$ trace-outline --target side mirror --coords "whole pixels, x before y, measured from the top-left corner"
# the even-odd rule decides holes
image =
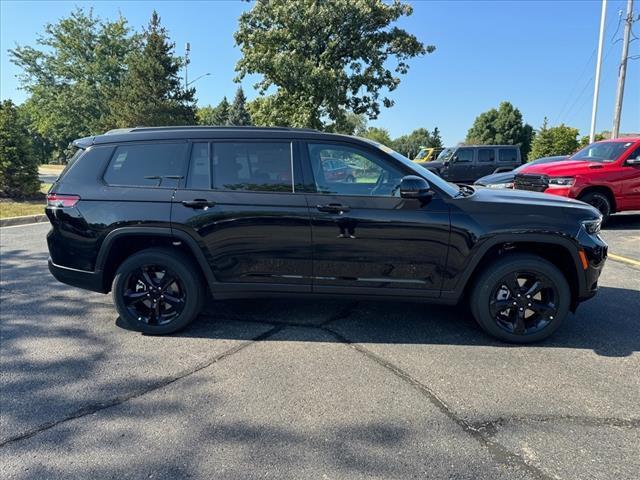
[[[401,198],[414,199],[425,199],[431,197],[433,193],[428,182],[424,178],[413,175],[402,177],[400,185],[400,194]]]
[[[640,157],[635,157],[637,158],[630,158],[626,160],[626,164],[632,166],[640,165]]]

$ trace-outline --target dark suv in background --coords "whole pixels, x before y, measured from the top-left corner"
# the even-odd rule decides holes
[[[444,149],[434,161],[423,164],[425,168],[437,174],[446,180],[451,182],[471,184],[476,180],[487,175],[510,171],[522,165],[522,160],[519,146],[509,145],[466,145]]]
[[[135,128],[77,140],[78,151],[49,192],[46,212],[53,227],[48,235],[50,272],[61,282],[103,293],[112,292],[117,312],[132,328],[155,335],[176,332],[196,318],[209,294],[215,299],[249,297],[308,296],[422,301],[449,304],[467,301],[477,322],[489,333],[505,341],[529,342],[548,337],[580,302],[594,295],[608,248],[598,235],[600,215],[594,208],[574,200],[530,192],[492,190],[453,185],[383,145],[357,138],[308,130],[252,128],[168,127],[164,128]],[[352,182],[331,177],[329,158],[357,167],[359,174]]]

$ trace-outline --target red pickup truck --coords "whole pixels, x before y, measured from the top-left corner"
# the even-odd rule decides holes
[[[586,147],[562,162],[533,165],[515,176],[514,188],[548,193],[578,199],[594,206],[602,213],[604,222],[613,213],[631,210],[640,210],[640,137],[636,138],[622,138],[597,142]]]

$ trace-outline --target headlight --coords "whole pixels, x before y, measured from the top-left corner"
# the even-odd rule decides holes
[[[585,220],[581,222],[584,229],[590,234],[596,234],[600,232],[602,220],[602,217],[599,218],[591,220]]]
[[[487,184],[486,186],[487,188],[504,189],[509,189],[513,188],[514,183],[512,182],[506,182],[508,183],[503,183]]]
[[[575,177],[549,177],[549,183],[548,188],[563,188],[572,186],[575,182]]]

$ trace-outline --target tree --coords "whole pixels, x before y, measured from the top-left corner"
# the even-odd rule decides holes
[[[142,48],[135,51],[127,58],[127,72],[111,105],[113,125],[119,127],[175,125],[186,125],[195,123],[195,106],[194,99],[195,89],[182,88],[179,72],[183,64],[183,60],[173,55],[175,44],[169,41],[166,29],[161,26],[161,20],[157,12],[153,11],[149,24],[142,36]]]
[[[72,139],[102,132],[108,126],[109,104],[125,73],[125,59],[134,47],[135,37],[131,35],[126,20],[122,17],[113,22],[103,21],[92,12],[77,8],[67,17],[54,24],[46,24],[43,35],[36,40],[37,46],[18,46],[9,52],[12,62],[23,69],[20,79],[22,86],[31,96],[29,100],[29,114],[34,130],[50,143],[53,156],[58,159],[62,158],[66,149]]]
[[[350,135],[362,136],[367,131],[367,120],[365,116],[361,114],[356,114],[352,112],[345,112],[341,119],[333,124],[327,127],[328,131],[335,133]]]
[[[599,141],[607,139],[611,138],[610,137],[610,132],[602,132],[600,133],[596,133],[594,137],[594,141]],[[590,136],[587,135],[582,137],[581,138],[579,142],[579,148],[583,148],[587,146],[591,143],[590,140]]]
[[[562,124],[556,127],[549,127],[547,118],[545,116],[542,126],[536,134],[531,146],[530,158],[535,159],[548,156],[563,155],[568,155],[576,151],[579,146],[577,138],[579,133],[578,129],[572,128]]]
[[[401,17],[411,15],[412,7],[399,1],[387,4],[381,0],[336,0],[330,1],[302,0],[295,2],[284,0],[257,0],[252,9],[241,15],[235,39],[243,54],[236,67],[238,81],[250,74],[262,74],[262,79],[255,85],[261,95],[275,87],[276,91],[259,102],[253,102],[251,113],[258,124],[321,128],[334,124],[342,125],[347,111],[365,115],[372,120],[378,116],[381,106],[390,107],[394,102],[382,93],[395,90],[400,82],[400,75],[408,73],[408,59],[434,51],[434,46],[425,46],[414,36],[392,24]],[[395,66],[392,71],[387,67],[395,60]]]
[[[21,121],[18,110],[11,100],[5,100],[0,103],[0,196],[7,197],[20,197],[31,196],[38,192],[40,184],[38,179],[37,160],[32,148],[29,132],[26,127]]]
[[[246,98],[241,87],[239,87],[236,92],[235,98],[229,109],[228,121],[229,125],[240,126],[246,126],[251,125],[251,118],[246,106]]]
[[[493,108],[479,115],[475,120],[472,126],[467,133],[466,143],[471,144],[521,145],[520,147],[523,158],[527,157],[533,137],[533,130],[530,125],[524,124],[521,112],[509,102],[502,102],[498,109]]]
[[[393,143],[390,137],[388,130],[383,128],[373,127],[369,127],[359,136],[363,137],[384,145],[390,147]]]
[[[197,123],[200,125],[219,126],[224,126],[229,124],[229,111],[230,107],[226,97],[223,97],[223,100],[215,107],[210,105],[203,107],[197,109],[196,114]]]
[[[432,133],[424,128],[419,128],[410,133],[410,134],[399,137],[393,141],[393,148],[400,153],[410,158],[414,158],[418,153],[422,147],[427,147],[442,148],[442,142],[438,128],[436,127]]]

